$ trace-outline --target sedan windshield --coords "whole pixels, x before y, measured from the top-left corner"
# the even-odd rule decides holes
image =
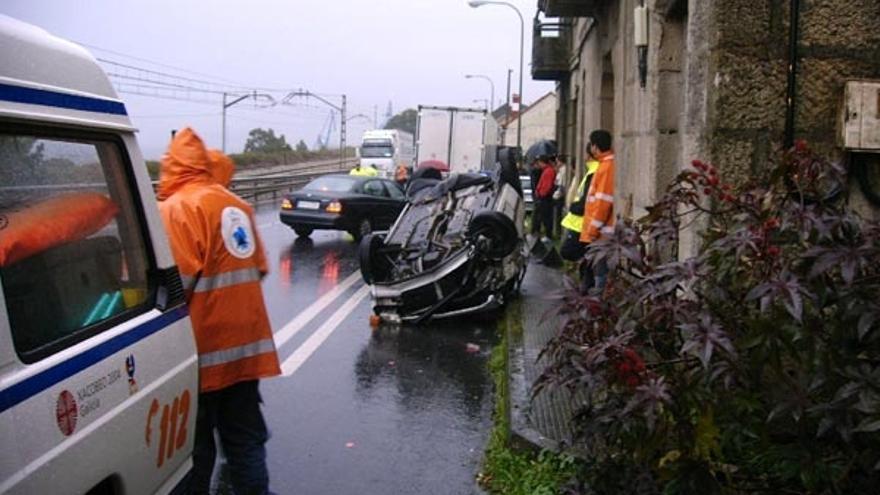
[[[305,190],[332,192],[346,192],[351,191],[356,181],[355,179],[346,177],[336,176],[324,176],[314,180],[304,187]]]

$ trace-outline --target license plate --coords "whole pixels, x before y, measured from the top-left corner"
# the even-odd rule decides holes
[[[320,203],[315,201],[299,201],[297,204],[298,207],[304,209],[310,209],[315,210],[319,209],[320,205]]]

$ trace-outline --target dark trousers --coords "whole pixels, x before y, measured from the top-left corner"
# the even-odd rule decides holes
[[[586,244],[580,242],[580,232],[576,232],[563,227],[564,237],[559,252],[561,257],[565,260],[575,262],[580,261],[584,256],[586,248]]]
[[[539,236],[543,225],[546,237],[553,237],[553,202],[552,198],[540,198],[535,201],[535,207],[533,212],[532,225],[532,233]]]
[[[232,484],[236,495],[268,495],[268,475],[265,444],[268,439],[268,431],[260,409],[261,399],[257,380],[238,383],[217,391],[199,394],[193,457],[193,467],[190,479],[190,493],[198,495],[210,493],[210,486],[216,455],[214,431],[218,433],[223,451],[226,455]]]

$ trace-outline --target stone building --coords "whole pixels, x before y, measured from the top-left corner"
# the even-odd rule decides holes
[[[839,145],[838,121],[847,80],[880,80],[880,0],[538,0],[539,14],[534,20],[532,78],[558,81],[557,138],[564,152],[583,164],[585,141],[591,130],[605,127],[614,137],[617,163],[616,212],[638,218],[661,194],[669,180],[696,157],[714,164],[728,177],[739,181],[775,156],[785,143],[804,138],[817,149],[836,160],[852,159]],[[647,8],[647,46],[635,45],[637,7]],[[865,201],[856,185],[850,199],[869,216],[878,216],[878,207]],[[878,167],[877,155],[861,155]]]

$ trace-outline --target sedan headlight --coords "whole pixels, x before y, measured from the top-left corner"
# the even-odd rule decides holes
[[[293,205],[291,201],[286,198],[282,200],[281,204],[281,208],[285,210],[288,210],[293,209]]]

